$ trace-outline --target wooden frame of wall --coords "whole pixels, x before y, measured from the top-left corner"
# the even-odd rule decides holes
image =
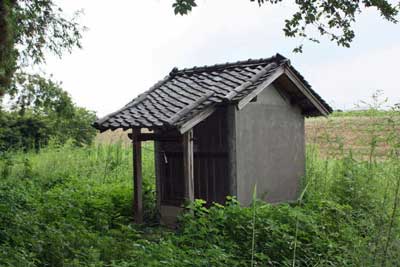
[[[142,163],[141,142],[139,139],[140,133],[140,129],[132,129],[132,133],[133,155],[133,186],[134,190],[133,195],[133,217],[135,223],[143,223],[143,213],[142,190]]]
[[[184,172],[185,194],[185,199],[188,201],[194,201],[194,164],[193,141],[193,129],[190,129],[190,130],[184,133],[183,136],[183,154]]]
[[[132,140],[133,158],[133,218],[135,223],[143,223],[143,208],[142,191],[143,193],[142,184],[142,152],[141,145],[142,141],[174,141],[181,140],[183,147],[183,163],[184,169],[185,199],[188,201],[194,201],[194,161],[193,138],[193,129],[188,130],[182,136],[171,136],[154,133],[141,133],[141,130],[134,128],[129,136]],[[160,183],[158,175],[156,175],[157,210],[161,213]],[[155,146],[155,158],[158,157],[159,150],[157,146]],[[157,164],[158,160],[156,160],[156,173],[159,172]]]

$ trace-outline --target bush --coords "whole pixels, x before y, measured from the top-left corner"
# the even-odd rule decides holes
[[[351,208],[329,201],[312,202],[301,205],[294,205],[284,204],[275,206],[259,202],[252,208],[242,207],[234,200],[227,202],[227,206],[215,205],[207,209],[198,201],[190,205],[191,213],[187,213],[183,216],[182,241],[182,246],[189,248],[210,248],[217,245],[224,251],[228,251],[233,261],[240,262],[239,266],[250,266],[253,253],[254,256],[254,266],[293,266],[293,260],[296,266],[314,266],[318,264],[325,266],[348,266],[352,261],[346,254],[354,248],[354,237],[358,237],[356,229],[349,222],[348,213]],[[255,243],[254,250],[252,252],[253,231]],[[256,216],[253,223],[254,208]],[[296,245],[296,253],[294,259],[294,249]]]
[[[95,114],[82,108],[75,107],[72,113],[65,117],[51,117],[44,115],[31,112],[26,113],[22,116],[15,112],[0,111],[0,147],[1,151],[8,151],[21,149],[25,151],[34,150],[38,150],[48,145],[50,140],[59,144],[65,144],[68,140],[72,140],[73,144],[80,146],[91,144],[96,134],[96,130],[89,125],[96,119]]]

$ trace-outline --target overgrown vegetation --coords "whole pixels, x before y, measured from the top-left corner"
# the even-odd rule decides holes
[[[140,266],[397,266],[400,259],[400,218],[399,214],[400,180],[400,131],[387,131],[386,142],[390,147],[384,160],[374,154],[370,158],[357,159],[351,151],[341,150],[341,157],[319,156],[316,147],[310,146],[307,152],[307,175],[301,201],[293,204],[270,205],[257,200],[252,207],[241,207],[234,198],[228,198],[226,207],[217,204],[206,209],[200,199],[187,207],[193,211],[183,215],[178,230],[174,231],[155,224],[154,197],[154,169],[151,142],[145,145],[143,162],[145,211],[146,225],[139,226],[130,223],[132,218],[132,182],[131,149],[118,144],[108,145],[95,145],[78,148],[69,143],[61,147],[54,143],[38,152],[3,154],[0,164],[0,266],[111,266],[115,267]],[[393,121],[385,118],[389,126]]]

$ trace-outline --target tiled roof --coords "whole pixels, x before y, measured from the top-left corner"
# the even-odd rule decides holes
[[[188,120],[209,107],[239,101],[248,95],[272,75],[282,66],[286,66],[290,68],[307,88],[312,95],[321,103],[328,112],[332,110],[311,88],[301,75],[292,67],[287,59],[278,54],[272,57],[264,59],[241,61],[179,70],[174,68],[167,77],[157,83],[147,91],[137,97],[121,109],[98,120],[94,123],[94,127],[102,131],[120,128],[126,130],[132,128],[159,128],[178,127]],[[317,111],[311,110],[310,116],[315,115],[322,115]]]

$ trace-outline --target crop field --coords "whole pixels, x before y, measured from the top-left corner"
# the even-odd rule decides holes
[[[145,143],[143,151],[144,197],[145,225],[132,225],[132,149],[125,134],[117,131],[100,135],[92,146],[77,147],[71,143],[63,145],[52,144],[38,151],[2,153],[0,160],[0,266],[10,267],[69,266],[98,266],[119,267],[154,266],[389,266],[398,266],[400,259],[400,137],[398,112],[381,115],[355,116],[335,115],[327,119],[310,119],[306,121],[307,137],[307,175],[303,179],[303,190],[297,203],[272,205],[254,199],[252,207],[243,207],[232,197],[228,198],[225,206],[215,205],[206,209],[200,199],[186,207],[190,211],[181,215],[178,229],[169,229],[157,224],[154,193],[154,170],[152,142]]]
[[[392,114],[392,116],[385,115],[379,116],[370,115],[354,116],[333,116],[329,118],[323,118],[307,119],[305,124],[306,134],[306,139],[307,143],[317,145],[322,155],[329,156],[336,156],[340,155],[342,150],[349,152],[351,151],[358,157],[368,158],[372,154],[379,157],[385,157],[389,151],[390,147],[387,140],[393,132],[400,132],[400,115]]]

